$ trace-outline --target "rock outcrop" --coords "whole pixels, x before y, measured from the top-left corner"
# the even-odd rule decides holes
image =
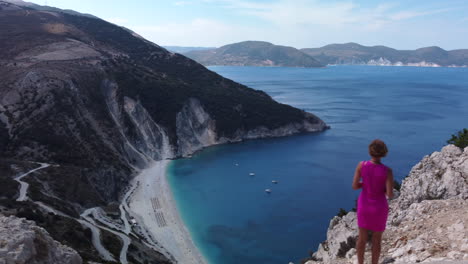
[[[316,256],[326,263],[332,263],[335,258],[341,258],[345,257],[349,250],[353,249],[356,244],[356,239],[358,235],[356,212],[350,212],[342,217],[335,216],[331,221],[327,233],[327,237],[334,238],[326,241],[320,244],[317,252]]]
[[[425,200],[446,199],[456,197],[464,200],[468,199],[468,149],[462,150],[454,145],[448,145],[443,148],[441,152],[435,152],[428,156],[425,156],[422,161],[415,165],[410,172],[407,178],[403,180],[401,188],[401,195],[397,201],[399,209],[406,209],[412,204]]]
[[[423,262],[463,260],[468,264],[468,201],[456,198],[451,198],[444,200],[425,200],[418,203],[414,203],[398,217],[394,213],[393,220],[398,219],[398,225],[393,224],[389,224],[383,239],[382,250],[384,254],[382,259],[395,260],[395,263],[414,263]]]
[[[440,151],[424,157],[421,161],[413,167],[408,177],[403,180],[399,197],[390,201],[390,212],[387,224],[387,229],[383,236],[381,260],[385,263],[435,263],[440,260],[444,263],[468,263],[468,147],[463,150],[453,145],[447,145]],[[355,213],[351,212],[342,217],[335,217],[331,220],[327,235],[327,240],[320,245],[312,260],[308,261],[307,264],[318,264],[357,263],[356,252],[354,248],[358,233]],[[368,244],[366,254],[370,255],[370,248]]]
[[[52,239],[46,230],[37,226],[34,222],[12,216],[7,217],[0,214],[0,264],[7,264],[11,263],[26,264],[81,264],[82,260],[79,254],[74,250]]]

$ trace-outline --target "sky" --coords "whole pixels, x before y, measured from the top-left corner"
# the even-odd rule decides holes
[[[159,45],[167,46],[215,47],[248,40],[268,41],[274,44],[303,48],[321,47],[328,44],[354,42],[369,46],[376,45],[383,45],[399,49],[413,49],[429,46],[438,46],[448,50],[464,48],[468,48],[468,0],[411,0],[393,1],[371,0],[191,0],[164,1],[160,0],[32,0],[33,3],[52,6],[92,14],[113,23],[129,28],[149,40]]]

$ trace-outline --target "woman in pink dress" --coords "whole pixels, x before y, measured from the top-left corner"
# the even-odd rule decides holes
[[[393,174],[390,168],[381,163],[381,158],[385,157],[388,151],[387,147],[383,141],[376,139],[369,146],[369,153],[372,160],[360,162],[357,167],[354,176],[352,187],[356,190],[362,188],[361,192],[358,199],[357,210],[357,216],[359,231],[359,237],[357,243],[357,255],[359,264],[363,264],[364,260],[364,253],[369,231],[372,231],[372,264],[378,264],[380,255],[382,235],[386,227],[386,223],[389,211],[387,198],[393,198]]]

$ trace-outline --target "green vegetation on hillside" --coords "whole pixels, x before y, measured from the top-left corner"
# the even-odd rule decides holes
[[[372,60],[377,61],[381,59],[387,60],[392,63],[402,62],[403,64],[424,62],[429,63],[434,63],[443,66],[455,65],[458,66],[468,65],[468,49],[452,50],[448,51],[436,46],[422,48],[414,50],[398,50],[384,46],[365,46],[355,43],[347,43],[343,44],[332,44],[317,48],[309,48],[301,49],[301,51],[313,57],[325,65],[330,64],[366,64]]]
[[[464,128],[464,129],[458,132],[457,135],[453,134],[452,133],[452,137],[447,141],[447,143],[456,145],[458,147],[463,149],[464,148],[468,146],[468,129]]]
[[[216,49],[206,50],[196,50],[184,53],[184,55],[204,65],[221,65],[244,66],[270,66],[293,67],[324,67],[321,63],[314,58],[292,47],[275,45],[267,42],[259,41],[246,41],[242,42],[226,45]]]

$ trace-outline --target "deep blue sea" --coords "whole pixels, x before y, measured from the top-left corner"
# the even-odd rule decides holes
[[[179,210],[197,246],[212,264],[264,264],[297,263],[326,238],[326,232],[330,219],[342,208],[349,210],[354,207],[359,192],[352,190],[351,185],[354,169],[359,161],[368,159],[367,147],[371,140],[379,138],[385,141],[389,148],[389,156],[382,161],[393,169],[397,180],[401,180],[423,156],[439,150],[446,142],[450,135],[468,126],[468,68],[377,67],[373,66],[338,66],[317,69],[295,68],[237,67],[209,67],[212,71],[253,88],[265,91],[277,101],[295,106],[315,114],[331,125],[331,129],[321,133],[314,133],[274,139],[256,140],[241,143],[210,147],[188,159],[183,159],[172,162],[168,170],[168,176]],[[272,189],[271,194],[264,193],[266,188]],[[273,184],[271,180],[277,180],[279,184]],[[248,176],[253,171],[256,176]]]

